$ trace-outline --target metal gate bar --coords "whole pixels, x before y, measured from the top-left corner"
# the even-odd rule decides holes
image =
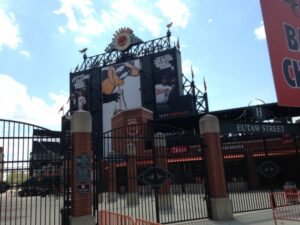
[[[299,148],[300,138],[297,136],[261,135],[250,135],[246,136],[222,137],[222,145],[224,160],[225,171],[229,196],[233,203],[233,212],[243,212],[271,208],[269,197],[270,193],[277,191],[282,191],[285,182],[292,181],[299,187],[300,183],[300,177],[298,172],[300,163],[299,156]]]
[[[60,175],[62,166],[61,160],[60,139],[60,133],[51,131],[41,127],[30,124],[1,119],[0,122],[0,224],[3,225],[47,225],[60,224],[61,220],[60,209],[63,203],[61,195],[61,188],[63,181]]]
[[[207,218],[207,213],[206,198],[204,180],[205,173],[204,168],[204,159],[202,155],[199,136],[184,134],[183,130],[177,128],[160,125],[155,125],[137,124],[139,125],[129,126],[112,130],[98,137],[102,139],[103,145],[101,159],[99,163],[101,177],[96,181],[98,206],[97,204],[98,209],[127,215],[137,218],[164,223],[169,223]],[[149,173],[149,177],[164,176],[164,172],[171,175],[160,184],[155,185],[150,185],[142,179],[143,173],[152,168],[157,172]],[[165,137],[166,145],[159,156],[158,154],[158,148],[155,144],[156,140],[155,133],[162,133]],[[164,164],[168,167],[162,168]]]

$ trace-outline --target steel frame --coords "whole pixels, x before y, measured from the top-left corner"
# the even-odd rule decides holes
[[[116,63],[127,60],[130,60],[153,54],[167,50],[171,48],[170,39],[171,33],[168,29],[167,35],[163,37],[138,44],[132,46],[126,51],[122,52],[118,51],[114,51],[107,53],[100,54],[88,57],[84,57],[84,60],[81,65],[75,68],[74,72],[86,71],[94,68],[98,68]],[[201,91],[195,86],[194,81],[188,80],[182,73],[183,84],[183,88],[185,93],[189,93],[193,95],[193,100],[195,113],[206,113],[209,111],[208,106],[208,102],[207,93]]]
[[[171,48],[170,41],[170,36],[168,35],[163,37],[156,39],[151,40],[143,43],[131,46],[130,49],[124,52],[117,51],[113,51],[108,53],[99,54],[94,56],[88,57],[84,60],[80,67],[76,68],[74,72],[84,71],[89,69],[101,67],[109,65],[126,60],[139,58],[143,56],[149,55],[163,51]]]

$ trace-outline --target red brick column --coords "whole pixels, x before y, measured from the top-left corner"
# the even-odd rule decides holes
[[[127,199],[127,204],[129,205],[138,204],[139,202],[138,190],[137,177],[137,155],[136,145],[133,143],[128,143],[127,146],[127,155],[128,159],[127,164],[127,171],[128,185],[128,189],[126,197]]]
[[[206,115],[200,119],[199,124],[200,129],[200,133],[206,146],[205,153],[205,157],[207,176],[208,185],[212,219],[217,220],[221,220],[228,219],[232,218],[232,205],[231,201],[228,197],[228,195],[225,177],[224,168],[223,157],[221,148],[220,137],[220,132],[219,121],[217,117],[210,115]]]
[[[250,189],[254,189],[258,188],[258,182],[257,177],[256,166],[255,159],[253,157],[252,152],[247,152],[246,154],[246,158],[248,169],[248,181]]]
[[[117,186],[116,169],[116,163],[112,162],[109,162],[108,165],[108,201],[111,202],[116,201],[117,199]]]
[[[156,133],[154,137],[155,141],[155,159],[157,167],[158,167],[166,171],[168,171],[168,166],[166,148],[166,143],[165,134],[161,133]],[[174,207],[174,203],[173,198],[171,194],[170,182],[168,179],[158,190],[158,195],[159,205],[160,209],[171,209]]]
[[[92,165],[92,140],[91,135],[92,127],[91,116],[89,112],[83,111],[77,111],[72,115],[71,122],[72,148],[72,210],[71,225],[82,224],[83,220],[85,225],[95,224],[95,220],[92,216],[92,181],[91,177]]]

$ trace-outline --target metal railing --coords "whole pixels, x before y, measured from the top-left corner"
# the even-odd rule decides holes
[[[47,225],[60,224],[61,219],[60,210],[63,204],[62,198],[63,180],[61,173],[62,165],[60,143],[60,132],[54,132],[36,125],[9,120],[0,119],[0,225],[18,224]]]

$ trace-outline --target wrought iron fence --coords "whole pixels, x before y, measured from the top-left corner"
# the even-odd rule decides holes
[[[97,210],[104,210],[128,215],[137,218],[143,218],[147,220],[165,223],[198,219],[207,217],[206,197],[204,183],[204,159],[201,152],[201,138],[192,134],[187,134],[183,130],[163,125],[154,125],[138,124],[112,130],[98,137],[103,140],[103,147],[101,153],[100,170],[101,170],[99,178],[96,183],[97,194]]]
[[[0,213],[0,225],[21,224],[40,225],[61,224],[61,219],[60,210],[63,205],[63,197],[62,197],[64,181],[63,182],[60,137],[60,132],[54,132],[41,127],[30,124],[14,121],[1,119],[0,122]]]
[[[233,212],[239,212],[266,209],[271,207],[269,199],[270,193],[276,191],[282,191],[286,182],[293,181],[299,188],[300,182],[300,177],[298,172],[300,168],[299,142],[300,140],[298,136],[273,136],[251,135],[247,136],[222,137],[222,146],[224,158],[225,173],[226,177],[229,196],[233,203]]]

